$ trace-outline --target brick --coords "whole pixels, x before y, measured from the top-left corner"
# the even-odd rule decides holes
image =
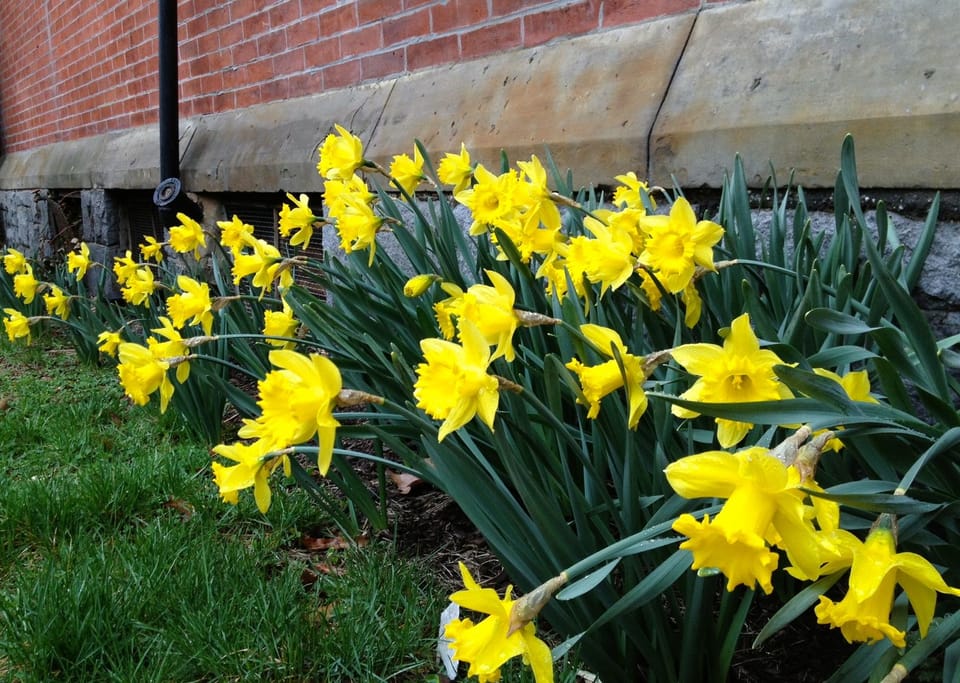
[[[280,4],[270,8],[267,12],[271,28],[281,28],[296,24],[300,17],[300,11],[299,0],[287,0]]]
[[[384,46],[395,45],[416,38],[431,35],[431,25],[430,12],[428,8],[424,8],[415,12],[384,20],[382,28]]]
[[[461,35],[461,55],[465,60],[495,53],[504,50],[520,47],[522,42],[521,37],[521,18],[484,27],[473,31],[466,32]]]
[[[438,4],[444,0],[404,0],[403,3],[404,9],[411,9],[425,6],[429,5]]]
[[[432,30],[436,33],[441,33],[477,24],[488,18],[486,2],[482,2],[478,0],[449,0],[444,4],[439,4],[431,7]]]
[[[291,76],[290,81],[290,89],[291,97],[296,97],[304,95],[319,93],[323,91],[323,73],[319,68],[311,71]]]
[[[289,98],[290,88],[290,83],[288,78],[274,78],[260,85],[260,101],[264,102],[281,100]]]
[[[584,0],[575,4],[555,9],[527,15],[523,17],[523,46],[533,46],[541,44],[560,36],[581,34],[597,28],[599,24],[600,3],[596,0]]]
[[[552,4],[550,0],[492,0],[491,7],[491,16],[496,18],[516,13],[525,13],[537,8],[541,8],[546,5]]]
[[[241,89],[236,92],[236,106],[240,108],[251,106],[260,102],[260,89],[258,84]]]
[[[348,86],[357,82],[360,80],[361,72],[360,59],[356,59],[327,67],[323,69],[324,89],[333,89]]]
[[[300,0],[301,14],[302,17],[309,17],[315,15],[336,5],[337,0]]]
[[[352,2],[323,12],[319,15],[321,32],[324,35],[330,36],[338,33],[342,33],[358,27],[359,25],[356,11],[356,7]]]
[[[332,37],[310,45],[305,48],[305,62],[307,66],[316,66],[321,67],[338,61],[342,58],[340,41],[339,37]]]
[[[603,27],[606,28],[635,23],[662,16],[680,14],[698,8],[701,4],[700,0],[646,0],[640,3],[633,0],[604,0]]]
[[[377,24],[366,26],[343,34],[340,38],[341,53],[345,57],[367,54],[375,51],[382,47],[382,43],[381,26]]]
[[[415,43],[407,46],[407,68],[412,71],[432,66],[456,62],[460,56],[460,49],[459,38],[455,35],[450,35],[431,40]]]
[[[302,47],[291,51],[285,52],[273,58],[272,63],[273,72],[277,76],[293,74],[304,70],[305,66],[305,51]]]
[[[398,48],[390,51],[362,57],[361,60],[361,77],[364,81],[402,73],[405,69],[405,54],[403,48]]]
[[[402,4],[402,0],[356,0],[358,21],[360,25],[371,23],[385,19],[399,12],[403,9]]]
[[[256,39],[258,56],[262,58],[266,58],[283,52],[286,48],[285,34],[283,30],[279,30],[264,35]]]
[[[284,28],[284,32],[287,46],[292,47],[301,46],[314,43],[322,38],[320,30],[320,20],[316,17],[303,18],[292,25]]]

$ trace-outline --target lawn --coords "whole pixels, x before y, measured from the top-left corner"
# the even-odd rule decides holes
[[[15,681],[198,681],[225,680],[420,681],[434,676],[437,620],[447,594],[421,560],[398,556],[393,543],[374,540],[364,546],[320,553],[305,547],[301,539],[337,534],[303,492],[295,488],[276,496],[268,514],[260,514],[248,495],[235,507],[221,503],[210,479],[208,449],[191,438],[174,415],[138,408],[124,399],[113,370],[82,365],[67,346],[44,340],[27,347],[0,342],[0,460],[6,477],[0,495],[0,678]]]

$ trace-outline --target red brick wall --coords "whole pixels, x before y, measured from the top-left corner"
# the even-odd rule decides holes
[[[178,0],[181,94],[181,115],[186,117],[241,108],[257,103],[305,95],[512,49],[694,10],[702,0]],[[156,35],[157,0],[60,0],[0,1],[0,132],[4,152],[14,152],[56,142],[139,126],[157,120]]]

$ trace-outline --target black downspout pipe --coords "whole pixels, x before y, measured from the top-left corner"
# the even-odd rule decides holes
[[[161,223],[165,228],[178,224],[177,213],[181,212],[198,221],[202,220],[203,208],[188,197],[180,181],[179,150],[179,120],[178,39],[177,0],[158,0],[158,37],[159,151],[160,155],[159,166],[161,181],[155,190],[153,200],[158,209]]]

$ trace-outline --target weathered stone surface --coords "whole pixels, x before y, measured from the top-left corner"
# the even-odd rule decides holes
[[[32,258],[49,257],[52,234],[51,218],[49,213],[48,194],[46,190],[31,191],[27,190],[16,190],[14,191],[0,191],[0,208],[7,246],[12,247]]]
[[[784,180],[789,169],[797,169],[797,182],[806,186],[832,186],[838,162],[836,153],[846,132],[856,138],[861,183],[867,187],[960,188],[960,170],[955,153],[960,144],[960,51],[956,5],[934,0],[860,2],[856,0],[765,0],[761,2],[725,3],[701,11],[652,133],[652,179],[663,183],[674,173],[682,186],[717,186],[735,153],[742,154],[751,184],[760,185],[767,176],[771,159]]]
[[[83,239],[89,243],[114,248],[119,247],[121,240],[119,207],[111,194],[104,190],[82,190],[81,195],[82,229]]]

